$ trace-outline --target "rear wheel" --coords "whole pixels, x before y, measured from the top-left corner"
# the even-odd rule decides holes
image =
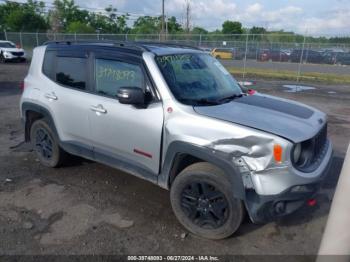
[[[171,187],[171,201],[172,207],[176,216],[183,226],[191,232],[202,237],[212,239],[221,239],[231,236],[238,228],[242,221],[244,213],[243,205],[241,201],[233,196],[232,183],[220,169],[208,163],[196,163],[184,169],[176,178]]]
[[[37,155],[37,156],[42,164],[48,167],[58,167],[64,164],[68,154],[59,147],[58,140],[49,126],[44,120],[37,120],[32,124],[30,134],[30,138],[33,148]]]

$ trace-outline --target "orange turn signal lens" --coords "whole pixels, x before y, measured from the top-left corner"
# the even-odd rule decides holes
[[[282,155],[283,151],[282,147],[279,144],[275,144],[274,147],[274,158],[276,162],[282,162]]]

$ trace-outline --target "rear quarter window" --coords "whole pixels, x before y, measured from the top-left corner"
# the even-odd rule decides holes
[[[47,50],[45,53],[42,69],[43,74],[45,75],[53,81],[67,87],[71,87],[76,89],[85,90],[87,89],[88,73],[88,60],[86,56],[82,55],[78,52],[66,52],[58,50]]]
[[[45,53],[42,70],[43,73],[52,80],[55,81],[55,62],[56,52],[54,51],[46,51]]]

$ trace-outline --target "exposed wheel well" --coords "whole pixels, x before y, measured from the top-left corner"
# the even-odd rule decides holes
[[[187,167],[195,163],[200,162],[206,162],[206,161],[188,154],[184,154],[180,153],[181,154],[177,154],[173,164],[172,168],[170,172],[169,182],[169,186],[170,186],[178,174]]]
[[[38,112],[30,110],[27,110],[25,114],[26,118],[25,127],[25,140],[26,142],[30,141],[30,130],[32,125],[36,120],[44,118],[44,115]]]

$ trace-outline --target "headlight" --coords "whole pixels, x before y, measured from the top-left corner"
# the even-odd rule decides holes
[[[4,51],[3,54],[8,56],[13,55],[8,51]]]
[[[302,148],[301,143],[299,143],[295,145],[294,148],[293,155],[293,159],[294,163],[298,163],[300,159]]]
[[[314,152],[313,147],[313,142],[310,138],[310,140],[305,141],[294,145],[291,155],[292,161],[294,166],[300,169],[307,167],[312,159],[313,153]]]

